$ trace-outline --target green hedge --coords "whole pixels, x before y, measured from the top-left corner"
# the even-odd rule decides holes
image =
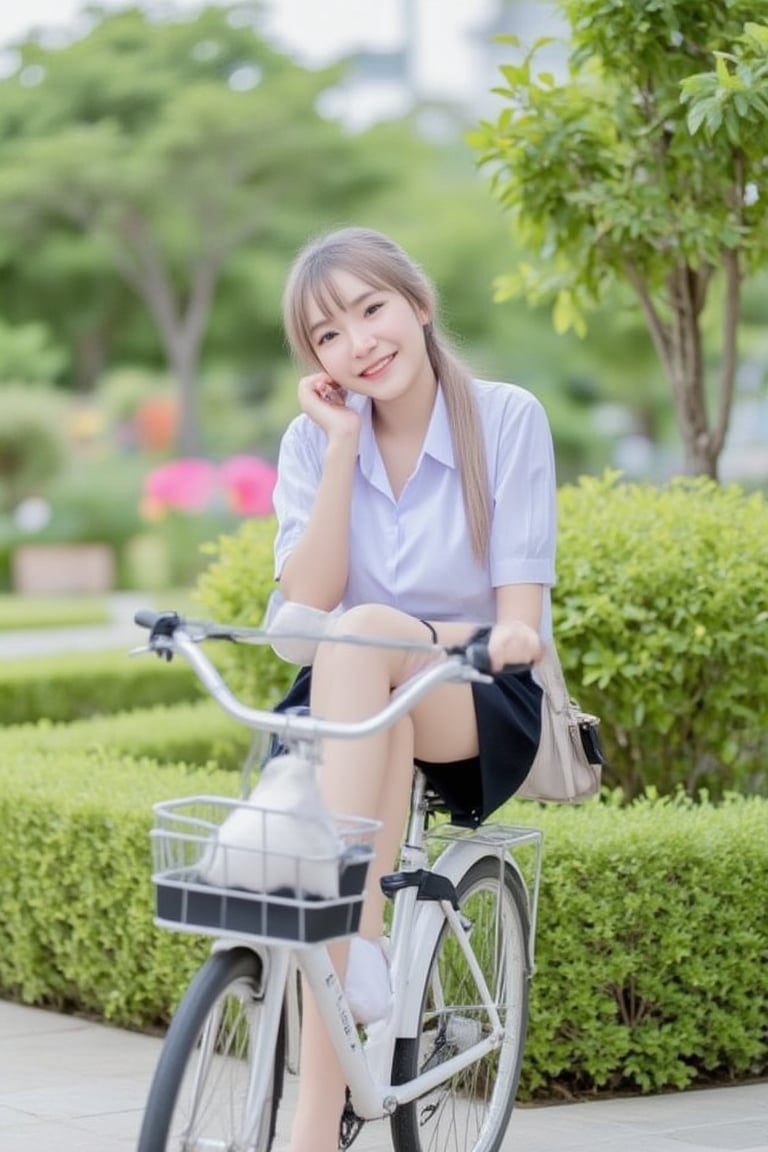
[[[221,536],[215,544],[208,545],[206,551],[213,558],[197,585],[194,595],[203,615],[215,620],[247,626],[261,626],[270,596],[274,589],[272,547],[275,531],[275,518],[263,518],[246,522],[234,536]],[[279,660],[268,646],[233,646],[217,652],[217,663],[235,692],[249,702],[276,701],[284,694],[296,672],[296,668]]]
[[[0,767],[0,821],[4,840],[0,877],[0,987],[5,995],[63,1010],[84,1011],[125,1026],[147,1028],[163,1024],[208,948],[204,941],[160,931],[154,927],[149,836],[152,803],[160,799],[214,790],[232,794],[232,774],[164,767],[98,752],[68,751],[59,754],[51,750],[30,752],[12,766],[6,760]]]
[[[768,783],[768,661],[766,655],[768,620],[768,504],[761,494],[747,495],[736,486],[722,487],[707,479],[680,479],[660,488],[619,482],[616,476],[586,479],[559,492],[558,584],[554,599],[555,630],[571,689],[585,708],[602,716],[608,761],[606,782],[620,785],[630,797],[652,786],[669,793],[681,784],[692,796],[705,786],[714,797],[729,789],[764,792]]]
[[[555,633],[570,689],[584,707],[600,715],[608,759],[604,780],[633,798],[652,786],[671,794],[681,785],[692,796],[705,787],[714,798],[728,791],[761,792],[768,786],[768,663],[765,656],[768,625],[768,507],[762,494],[747,495],[737,487],[720,487],[708,480],[678,480],[661,487],[620,483],[615,473],[559,489],[558,581],[553,594]],[[271,588],[273,521],[247,523],[235,537],[223,537],[209,549],[215,558],[199,584],[198,596],[206,614],[215,619],[260,624]],[[277,698],[295,670],[277,661],[269,649],[235,651],[226,656],[226,670],[237,688],[254,698]]]
[[[19,659],[0,662],[0,725],[30,723],[43,718],[53,722],[68,721],[98,714],[106,714],[137,708],[199,699],[202,691],[192,670],[178,659],[168,664],[150,655],[130,657],[126,651],[94,652]]]
[[[681,1089],[713,1079],[725,1081],[763,1075],[768,1071],[768,800],[733,796],[719,806],[678,798],[642,799],[623,809],[613,804],[591,804],[579,809],[532,810],[521,801],[507,807],[505,817],[541,827],[545,835],[536,972],[532,987],[530,1034],[523,1071],[523,1093],[567,1096],[597,1091]]]
[[[768,1072],[768,989],[764,977],[768,954],[768,801],[734,799],[720,807],[668,801],[644,802],[624,809],[607,804],[545,810],[519,802],[506,808],[504,817],[545,829],[545,850],[530,1034],[523,1074],[522,1097],[566,1091],[584,1093],[604,1088],[650,1091],[683,1087],[711,1077],[736,1078]],[[149,1029],[164,1022],[207,947],[204,943],[153,928],[149,846],[150,806],[155,799],[212,791],[235,794],[237,781],[231,773],[159,765],[91,750],[36,748],[0,763],[0,821],[5,835],[0,873],[0,991],[28,1002],[93,1013],[119,1024]]]
[[[162,764],[184,763],[205,766],[210,765],[230,771],[240,769],[252,744],[251,733],[231,718],[212,700],[137,709],[107,716],[96,716],[68,723],[52,723],[47,720],[0,729],[0,759],[18,760],[27,755],[39,753],[62,754],[72,752],[88,755],[104,750],[112,757],[148,758]]]

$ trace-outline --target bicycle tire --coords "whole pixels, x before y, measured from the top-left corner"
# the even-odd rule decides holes
[[[246,1114],[247,1085],[252,1061],[259,1056],[259,1007],[263,998],[260,957],[249,949],[239,948],[213,953],[193,978],[171,1022],[152,1081],[136,1152],[188,1152],[201,1146],[211,1150],[237,1148],[247,1152],[268,1152],[272,1145],[283,1084],[285,1030],[284,1013],[279,1025],[269,1097],[255,1140],[246,1143],[249,1118]],[[209,1060],[211,1027],[215,1029],[213,1057]]]
[[[456,885],[461,915],[471,923],[473,948],[490,990],[494,993],[504,1031],[502,1045],[425,1095],[398,1107],[391,1117],[391,1131],[395,1152],[498,1152],[511,1118],[519,1080],[528,1019],[529,968],[528,959],[529,919],[527,897],[517,872],[506,861],[501,869],[498,857],[489,855],[474,862]],[[481,1006],[473,977],[446,921],[434,948],[421,1001],[420,1020],[415,1038],[398,1038],[393,1057],[393,1083],[403,1084],[427,1068],[460,1052],[462,1046],[473,1042],[489,1028],[488,1014]],[[498,929],[496,925],[496,901],[500,896]],[[496,939],[502,951],[497,955]]]

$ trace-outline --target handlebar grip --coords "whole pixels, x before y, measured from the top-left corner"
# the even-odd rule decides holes
[[[172,636],[177,627],[181,625],[183,619],[174,611],[163,611],[159,612],[148,609],[140,609],[134,615],[134,620],[137,625],[150,630],[150,640],[159,635]]]
[[[465,650],[465,657],[468,663],[478,671],[487,674],[491,674],[491,664],[488,643],[481,641],[477,641],[468,645]]]
[[[491,665],[488,643],[481,641],[477,641],[468,645],[465,651],[466,660],[477,670],[488,675],[511,674],[519,675],[530,672],[532,665],[528,663],[517,663],[504,665],[499,672],[493,672]]]
[[[148,629],[152,629],[157,619],[160,614],[154,610],[146,609],[140,609],[135,612],[134,617],[134,622],[140,627]]]

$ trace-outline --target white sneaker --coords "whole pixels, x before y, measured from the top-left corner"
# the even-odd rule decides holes
[[[350,942],[345,984],[345,993],[355,1021],[362,1026],[370,1025],[384,1018],[390,1009],[392,992],[389,969],[389,942],[384,936],[378,940],[370,940],[356,935]]]

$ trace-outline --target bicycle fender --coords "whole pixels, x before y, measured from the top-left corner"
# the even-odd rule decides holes
[[[416,1038],[420,1020],[421,1002],[428,971],[438,937],[444,922],[444,917],[440,906],[433,902],[420,902],[415,920],[413,938],[409,953],[409,973],[397,1030],[399,1037]],[[450,842],[432,867],[432,872],[447,877],[455,886],[477,860],[498,854],[485,843],[478,843],[468,838]],[[504,862],[512,866],[524,884],[518,865],[509,853],[504,853]]]

